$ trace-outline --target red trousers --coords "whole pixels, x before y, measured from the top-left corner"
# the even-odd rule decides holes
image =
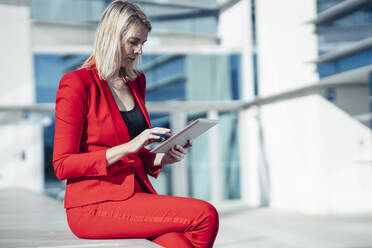
[[[111,201],[93,204],[85,206],[72,208],[66,210],[67,214],[68,223],[72,232],[80,238],[97,239],[130,238],[146,238],[164,247],[178,248],[187,247],[212,247],[218,231],[218,214],[215,208],[206,201],[190,198],[151,194],[144,191],[137,181],[136,184],[136,192],[131,198],[121,201]]]

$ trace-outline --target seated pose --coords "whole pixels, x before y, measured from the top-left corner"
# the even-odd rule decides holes
[[[62,77],[56,96],[55,129],[53,164],[57,179],[67,180],[64,204],[70,229],[77,237],[93,239],[134,238],[145,238],[165,247],[212,247],[218,231],[218,214],[215,208],[205,201],[190,198],[160,195],[156,193],[148,178],[148,174],[156,178],[164,165],[180,161],[187,155],[187,149],[192,145],[191,141],[184,147],[176,145],[166,153],[152,154],[144,147],[153,142],[163,141],[162,135],[170,135],[170,129],[157,127],[152,128],[145,104],[146,79],[143,73],[135,69],[139,57],[142,53],[142,48],[152,27],[150,21],[138,6],[123,0],[112,1],[104,12],[97,29],[94,50],[81,69],[68,73]]]

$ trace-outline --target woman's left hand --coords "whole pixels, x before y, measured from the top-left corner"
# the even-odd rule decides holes
[[[192,142],[190,139],[187,144],[184,146],[176,145],[170,149],[169,149],[167,153],[161,155],[163,155],[163,156],[161,160],[161,165],[168,164],[170,164],[178,162],[182,160],[186,157],[187,153],[187,149],[191,147],[192,146]]]

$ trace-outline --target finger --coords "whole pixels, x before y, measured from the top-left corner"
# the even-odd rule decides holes
[[[171,151],[171,154],[180,159],[183,159],[184,158],[186,154],[182,153],[178,151],[173,148],[169,151]]]
[[[192,140],[188,140],[187,144],[182,148],[186,148],[185,149],[192,147]]]
[[[171,155],[176,161],[177,162],[183,160],[183,157],[175,155],[176,154],[171,154]]]
[[[178,157],[178,155],[175,151],[173,147],[169,150],[169,154],[173,157]]]
[[[171,134],[171,130],[167,128],[163,128],[158,127],[150,129],[150,132],[154,134],[158,134],[168,136],[172,135]]]
[[[188,152],[184,149],[185,148],[180,145],[175,145],[174,148],[175,150],[183,154],[186,154]]]
[[[151,134],[149,135],[147,140],[152,143],[153,142],[161,142],[165,140],[166,139],[162,137],[157,135]]]
[[[172,148],[172,149],[174,153],[180,155],[180,156],[186,154],[179,149],[179,147],[181,146],[177,145]],[[183,149],[185,151],[182,147],[181,149]]]
[[[151,130],[157,132],[168,132],[172,131],[168,128],[156,127],[149,130]]]

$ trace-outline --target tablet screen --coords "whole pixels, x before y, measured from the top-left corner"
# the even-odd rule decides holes
[[[172,136],[170,138],[156,146],[155,148],[151,150],[151,152],[156,153],[166,153],[169,149],[178,144],[179,145],[184,146],[186,145],[188,140],[192,140],[199,136],[218,123],[218,120],[202,119],[197,119],[191,123],[179,132]]]

